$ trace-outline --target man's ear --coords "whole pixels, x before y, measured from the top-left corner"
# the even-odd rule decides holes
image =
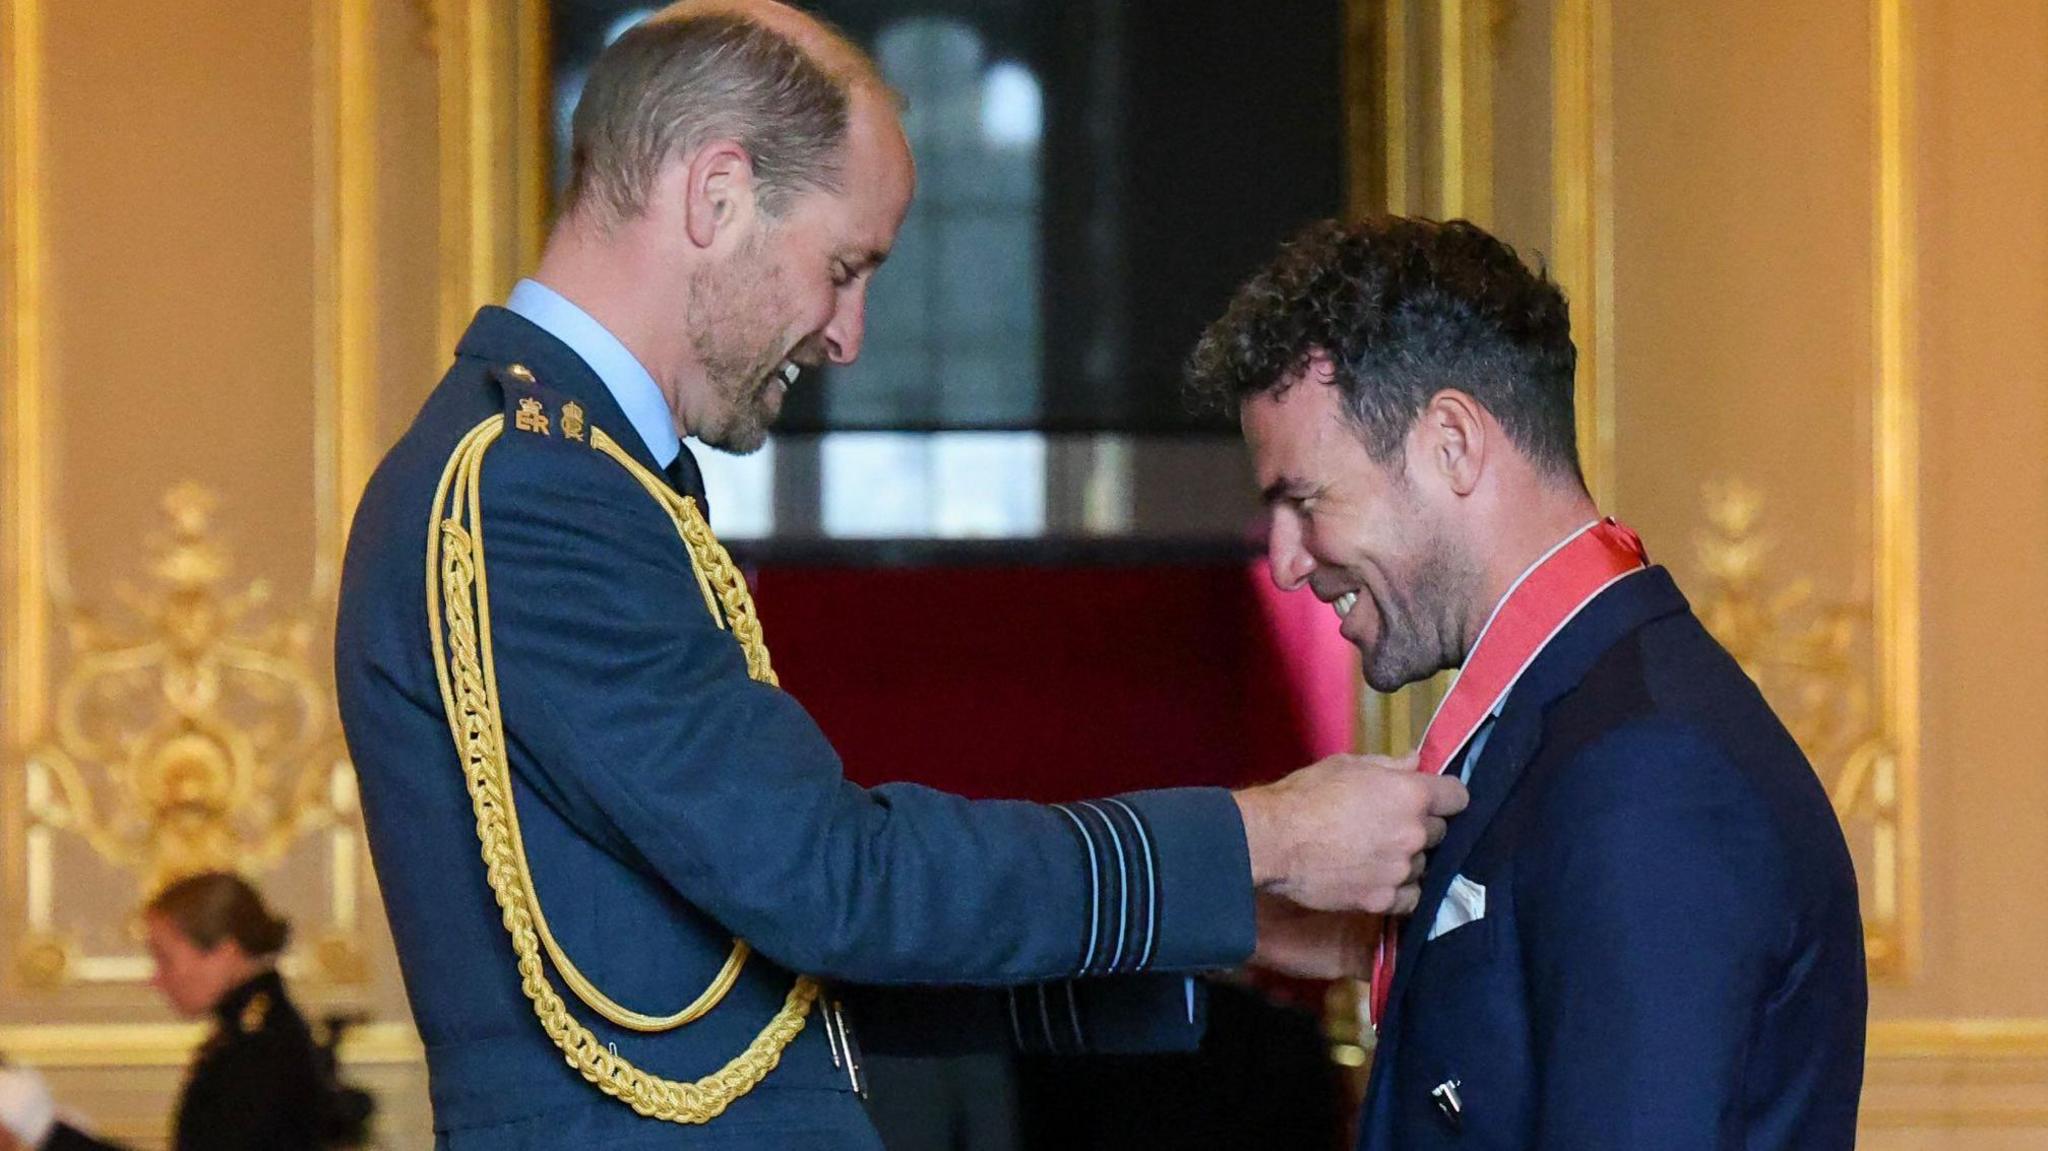
[[[1426,464],[1444,478],[1447,487],[1458,496],[1470,495],[1477,487],[1487,465],[1489,451],[1498,446],[1491,435],[1484,409],[1467,393],[1454,389],[1445,389],[1432,396],[1423,409],[1417,425],[1420,444],[1426,454]]]
[[[723,240],[745,235],[757,211],[755,175],[750,154],[734,140],[712,140],[681,162],[671,165],[665,180],[674,182],[663,190],[674,196],[674,206],[682,215],[685,234],[695,247],[706,250],[716,246]]]

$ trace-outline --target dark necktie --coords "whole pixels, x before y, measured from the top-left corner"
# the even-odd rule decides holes
[[[671,486],[682,495],[693,497],[697,502],[700,512],[708,522],[710,511],[701,471],[691,452],[686,445],[679,444],[677,455],[664,471]]]

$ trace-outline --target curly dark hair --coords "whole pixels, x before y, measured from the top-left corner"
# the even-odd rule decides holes
[[[1281,390],[1314,349],[1329,355],[1348,410],[1375,462],[1399,466],[1403,440],[1432,395],[1449,387],[1465,392],[1497,417],[1511,440],[1541,468],[1583,482],[1576,446],[1573,395],[1576,356],[1565,297],[1543,272],[1526,268],[1511,247],[1469,222],[1381,216],[1348,226],[1328,219],[1309,226],[1284,245],[1275,259],[1241,286],[1224,313],[1204,333],[1187,362],[1186,383],[1191,401],[1202,408],[1234,411],[1249,396]]]

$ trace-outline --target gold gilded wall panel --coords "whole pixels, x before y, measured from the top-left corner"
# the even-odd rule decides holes
[[[1685,5],[1553,0],[1513,5],[1494,42],[1493,223],[1520,247],[1541,250],[1571,297],[1582,354],[1581,445],[1595,492],[1637,526],[1704,609],[1735,607],[1726,578],[1742,564],[1772,618],[1767,689],[1810,738],[1843,814],[1864,886],[1874,981],[1865,1141],[1886,1148],[2035,1146],[2048,1126],[2048,1005],[2034,973],[2048,942],[2044,897],[2030,878],[2048,868],[2048,719],[2024,670],[2048,661],[2048,614],[2030,609],[2048,590],[2048,248],[2047,9],[2029,0],[1832,0],[1788,7],[1747,0]],[[1374,46],[1388,56],[1384,183],[1391,210],[1444,211],[1439,9],[1390,0],[1382,10],[1403,23]],[[1365,700],[1368,747],[1407,747],[1427,715],[1427,693]],[[1703,499],[1703,488],[1735,479],[1750,488],[1752,520],[1732,537],[1729,501]],[[1525,67],[1547,33],[1549,69]]]
[[[1880,131],[1899,71],[1878,31],[1885,5],[1843,0],[1791,10],[1776,5],[1616,6],[1613,14],[1612,349],[1617,507],[1698,599],[1711,590],[1715,572],[1695,559],[1691,540],[1702,524],[1701,485],[1738,476],[1756,488],[1770,508],[1775,571],[1810,581],[1820,604],[1857,606],[1859,621],[1842,654],[1873,686],[1871,747],[1851,738],[1835,762],[1816,762],[1825,778],[1843,777],[1859,754],[1885,759],[1884,780],[1909,779],[1911,765],[1888,769],[1918,747],[1895,737],[1916,706],[1918,679],[1887,675],[1917,619],[1898,607],[1911,593],[1912,464],[1910,430],[1893,419],[1910,385],[1903,360],[1880,355],[1890,332],[1878,305],[1899,287],[1893,268],[1904,240],[1878,234],[1878,220],[1903,221],[1876,193],[1884,166],[1904,159]],[[1910,973],[1917,932],[1911,922],[1910,804],[1845,804],[1845,824],[1858,846],[1873,974],[1893,979]],[[1783,690],[1772,696],[1782,710],[1798,706]]]
[[[1841,678],[1828,703],[1865,713],[1846,717],[1847,752],[1815,758],[1836,793],[1859,862],[1874,977],[1865,1134],[1872,1147],[2032,1147],[2048,1129],[2048,1003],[2033,972],[2048,940],[2042,893],[2030,880],[2048,865],[2048,773],[2041,769],[2044,719],[2026,679],[2011,672],[2048,660],[2048,624],[2027,606],[2048,591],[2048,456],[2042,315],[2048,315],[2048,220],[2038,208],[2048,177],[2048,133],[2033,126],[2048,95],[2048,11],[2037,5],[1846,0],[1803,6],[1614,6],[1614,326],[1618,505],[1699,600],[1712,594],[1717,573],[1688,547],[1709,523],[1701,482],[1741,477],[1767,505],[1775,580],[1810,585],[1809,623],[1833,618]],[[1790,713],[1803,705],[1781,689],[1773,698]]]
[[[451,350],[478,306],[501,301],[517,278],[537,263],[549,212],[547,11],[545,0],[433,0],[433,50],[437,67],[440,164],[440,347]]]
[[[147,973],[132,940],[129,908],[177,863],[158,849],[182,835],[188,859],[227,862],[223,846],[199,847],[205,828],[170,834],[166,812],[204,809],[169,797],[206,776],[218,799],[285,808],[262,816],[282,829],[294,812],[353,813],[346,775],[336,771],[321,646],[343,516],[368,467],[369,285],[365,176],[367,113],[358,74],[367,9],[349,0],[192,14],[144,4],[52,5],[16,0],[9,7],[10,236],[20,264],[8,319],[26,353],[11,361],[9,596],[8,818],[18,852],[9,863],[14,974],[30,983],[135,982]],[[160,496],[188,477],[234,497],[250,542],[237,558],[259,583],[305,589],[275,639],[236,646],[227,676],[217,675],[213,629],[237,609],[206,514],[188,492],[168,540],[152,551]],[[361,867],[352,838],[329,845],[322,931],[330,975],[361,977]],[[271,661],[254,693],[291,697],[299,712],[275,739],[212,698],[238,675],[252,688],[255,659]],[[284,797],[259,797],[251,773],[294,768],[315,765]],[[284,859],[280,842],[234,858],[260,873]],[[133,622],[117,627],[104,609],[126,594]],[[298,102],[258,97],[292,89],[310,96]],[[281,898],[303,867],[275,877]]]
[[[0,1004],[0,1051],[79,1082],[74,1106],[132,1097],[162,1132],[162,1091],[132,1092],[134,1066],[181,1066],[193,1042],[139,982],[149,974],[132,932],[139,894],[183,860],[244,864],[299,927],[287,964],[315,1012],[343,1006],[373,1014],[350,1058],[388,1065],[390,1131],[420,1133],[417,1060],[355,821],[352,786],[334,734],[326,654],[336,561],[351,505],[393,422],[379,393],[379,271],[375,45],[392,36],[391,0],[318,0],[253,6],[0,0],[0,552]],[[131,1133],[149,1142],[149,1117]]]
[[[1971,1017],[2048,1016],[2048,996],[2037,974],[2048,947],[2048,907],[2036,878],[2048,870],[2048,717],[2037,702],[2038,669],[2048,658],[2048,613],[2038,607],[2048,587],[2048,301],[2048,134],[2038,110],[2048,105],[2048,7],[2028,0],[1913,4],[1914,140],[1917,244],[1908,350],[1921,382],[1924,724],[1925,980],[1910,992],[1881,1002],[1889,1011]]]
[[[313,559],[314,492],[306,455],[315,433],[316,327],[322,285],[316,282],[316,146],[309,103],[276,99],[274,92],[306,90],[315,66],[315,4],[302,0],[259,5],[167,5],[147,2],[42,3],[45,58],[64,64],[45,73],[42,196],[49,272],[43,319],[48,390],[61,397],[61,408],[43,430],[53,461],[50,534],[60,569],[83,598],[101,599],[113,574],[136,571],[134,545],[156,527],[158,495],[188,477],[243,500],[261,498],[247,513],[264,524],[266,576],[304,587]]]

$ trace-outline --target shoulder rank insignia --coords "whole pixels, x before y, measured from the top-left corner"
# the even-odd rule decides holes
[[[544,411],[539,399],[530,397],[520,399],[514,425],[520,430],[535,433],[545,436],[550,434],[550,422]]]
[[[570,400],[561,407],[561,429],[564,437],[571,440],[584,441],[585,413],[579,404]]]
[[[257,992],[247,1002],[240,1013],[238,1020],[242,1034],[251,1034],[261,1030],[265,1023],[271,1006],[269,995],[264,992]]]

